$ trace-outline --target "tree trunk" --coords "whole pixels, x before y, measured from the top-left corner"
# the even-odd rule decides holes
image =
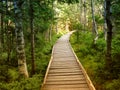
[[[106,58],[106,67],[108,71],[112,71],[111,70],[112,65],[111,67],[112,63],[112,59],[111,54],[112,46],[111,48],[112,38],[112,28],[113,28],[111,20],[111,14],[110,10],[111,6],[111,1],[109,0],[105,0],[106,2],[106,16],[107,30],[107,45]]]
[[[9,28],[8,21],[7,19],[5,22],[5,28],[6,34],[5,32],[6,36],[5,34],[6,38],[7,48],[7,62],[10,62],[10,56],[11,52],[10,41],[11,37],[10,39],[9,29],[8,26]],[[5,13],[5,18],[7,18],[8,12],[8,0],[6,0],[5,3],[5,10],[6,8]]]
[[[82,25],[83,23],[83,2],[84,1],[80,0],[79,4],[80,2],[80,12],[81,16],[80,14],[80,21]]]
[[[4,43],[4,25],[3,27],[4,23],[3,21],[4,15],[2,10],[1,15],[1,33],[0,34],[1,38],[0,36],[1,40],[1,47],[5,45],[3,45]],[[2,1],[1,4],[2,7],[1,7],[3,11],[3,3]]]
[[[58,35],[58,23],[56,21],[56,32]]]
[[[0,51],[0,56],[1,58],[2,48],[2,39],[1,41],[2,37],[2,32],[1,31],[2,29],[0,27],[0,49],[1,53]],[[2,22],[2,14],[0,12],[0,22]],[[1,23],[0,26],[1,27],[2,27]]]
[[[32,0],[30,0],[30,22],[31,36],[31,56],[32,64],[31,62],[32,67],[32,71],[31,74],[34,75],[35,73],[35,54],[34,56],[35,50],[34,51],[35,48],[34,35],[33,20],[33,9]]]
[[[94,10],[94,6],[93,2],[94,4],[93,0],[91,0],[91,5],[92,17],[92,21],[93,25],[92,30],[93,28],[92,32],[93,30],[93,34],[95,37],[93,42],[95,45],[98,38],[98,34],[97,27],[95,19]]]
[[[25,45],[24,40],[23,30],[22,23],[22,9],[21,11],[23,2],[22,0],[14,0],[14,4],[15,14],[15,24],[16,38],[17,43],[16,44],[17,55],[18,61],[18,67],[20,75],[20,76],[27,77],[28,77],[28,74],[26,62],[26,58],[24,46]]]
[[[52,31],[52,23],[49,30],[49,40],[51,43],[51,39]]]
[[[104,32],[104,37],[106,41],[107,39],[107,28],[106,17],[106,13],[105,11],[104,13],[104,28],[103,26]],[[106,8],[106,1],[104,1],[104,7],[103,5],[104,8],[104,12],[105,10]]]
[[[52,39],[52,35],[53,23],[54,17],[52,15],[52,19],[50,20],[52,20],[50,29],[49,30],[49,41],[53,40]],[[54,0],[52,0],[52,9],[54,9]],[[54,11],[53,14],[54,16]]]
[[[86,17],[86,0],[84,0],[84,32],[86,28],[86,20],[87,22]]]

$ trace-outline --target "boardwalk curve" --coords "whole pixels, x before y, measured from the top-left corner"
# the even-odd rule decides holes
[[[52,53],[51,59],[48,66],[44,80],[41,90],[95,90],[95,89],[93,85],[86,72],[79,61],[71,46],[69,42],[69,39],[70,35],[74,32],[70,32],[60,38],[56,43],[53,48]]]

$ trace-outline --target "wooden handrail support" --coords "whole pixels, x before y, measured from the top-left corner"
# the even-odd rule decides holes
[[[79,64],[82,69],[82,71],[86,79],[89,86],[90,90],[96,90],[92,82],[87,74],[87,73],[82,65],[79,60],[72,47],[69,41],[69,45],[72,50],[73,54],[74,54],[78,64]],[[72,34],[72,33],[71,32],[71,34]]]

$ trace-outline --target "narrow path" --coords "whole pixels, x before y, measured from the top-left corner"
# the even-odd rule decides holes
[[[87,75],[85,71],[75,54],[71,47],[70,43],[69,42],[69,38],[72,33],[72,32],[69,33],[61,37],[54,46],[53,49],[52,55],[51,58],[46,74],[43,84],[43,85],[41,89],[44,90],[95,90],[95,89],[92,83]]]

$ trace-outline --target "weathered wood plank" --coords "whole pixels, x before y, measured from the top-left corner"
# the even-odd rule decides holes
[[[52,89],[56,88],[56,90],[62,89],[65,88],[65,89],[70,88],[68,89],[73,88],[75,88],[73,90],[76,88],[82,88],[89,90],[88,85],[86,84],[77,84],[73,85],[75,84],[71,85],[67,84],[68,85],[51,85],[47,84],[43,87],[47,89],[48,88],[48,90],[49,90],[49,88],[54,88]],[[82,89],[80,89],[80,90],[81,90]]]
[[[75,80],[78,81],[85,80],[85,78],[84,77],[78,78],[79,77],[75,77],[73,78],[63,78],[65,79],[61,78],[47,78],[47,81],[70,81],[70,82]]]
[[[60,80],[62,81],[47,81],[46,84],[51,85],[71,85],[82,84],[86,84],[88,83],[84,80],[79,81],[75,81],[73,80],[72,82],[68,81],[64,81]]]
[[[90,90],[87,88],[51,88],[47,89],[49,88],[45,88],[41,90]]]

